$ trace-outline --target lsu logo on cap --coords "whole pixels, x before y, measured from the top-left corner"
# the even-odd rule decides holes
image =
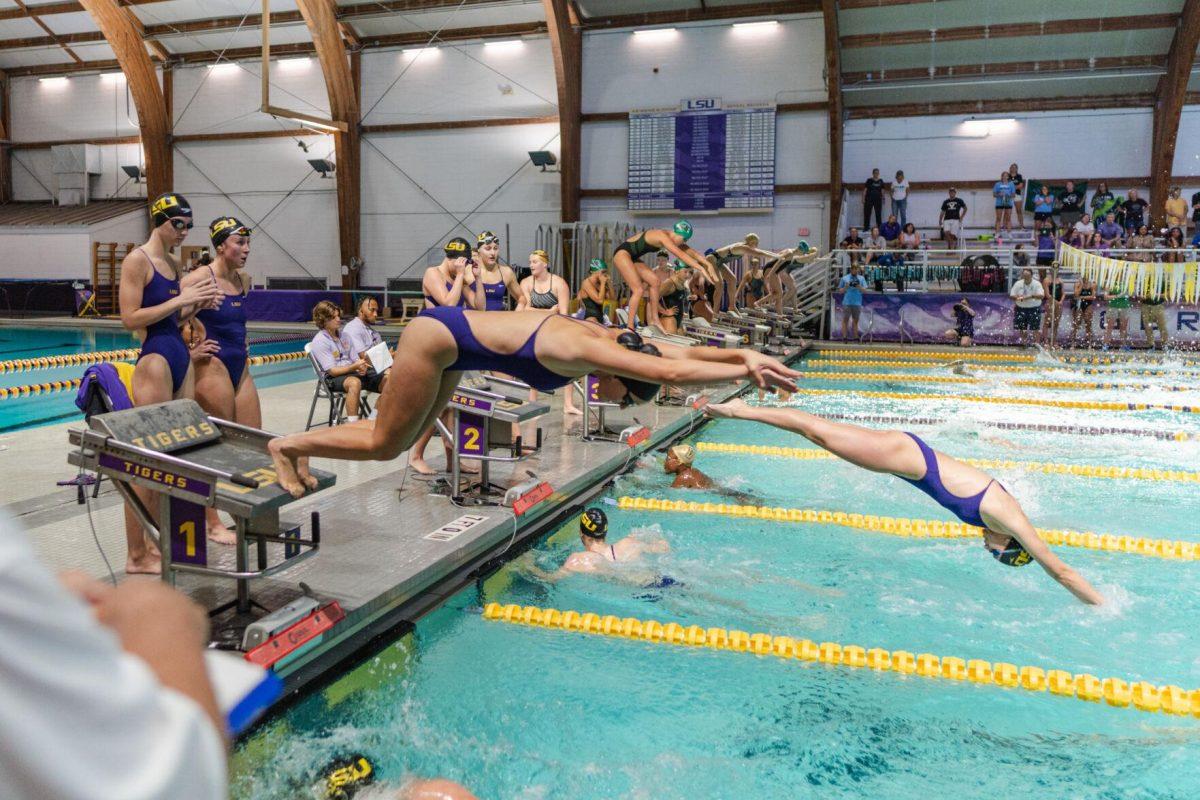
[[[243,227],[237,219],[230,217],[225,217],[214,222],[211,228],[211,233],[216,234],[232,228]]]
[[[581,516],[579,521],[582,528],[583,528],[592,534],[598,530],[598,525],[586,511]]]
[[[468,250],[468,245],[461,240],[456,239],[448,242],[445,248],[446,252],[453,252],[467,254]]]
[[[182,209],[179,196],[172,194],[168,194],[157,199],[151,206],[151,214],[158,215],[164,214],[172,209]]]

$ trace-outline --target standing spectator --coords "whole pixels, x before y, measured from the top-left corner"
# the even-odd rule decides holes
[[[921,237],[913,223],[907,222],[903,227],[898,240],[898,246],[901,251],[915,251],[919,249],[921,245]]]
[[[1149,233],[1148,225],[1142,224],[1137,229],[1134,235],[1127,240],[1127,248],[1130,252],[1126,252],[1125,259],[1130,261],[1147,262],[1154,260],[1153,252],[1156,247],[1155,239]]]
[[[907,224],[907,197],[909,189],[909,184],[902,170],[898,170],[891,188],[892,214],[898,217],[901,227]],[[1199,192],[1196,197],[1200,197]]]
[[[1188,205],[1181,195],[1181,187],[1175,186],[1170,189],[1169,197],[1165,202],[1164,208],[1168,227],[1180,227],[1181,230],[1186,228],[1188,216]]]
[[[1051,222],[1045,222],[1038,228],[1037,243],[1037,248],[1036,264],[1039,266],[1049,266],[1054,262],[1055,258],[1056,244],[1054,229]]]
[[[1068,346],[1074,346],[1078,331],[1082,323],[1085,332],[1084,339],[1085,344],[1091,345],[1093,327],[1094,305],[1097,298],[1097,286],[1086,274],[1082,274],[1074,286],[1073,299],[1072,329]]]
[[[967,209],[965,202],[957,197],[956,189],[950,188],[948,192],[948,197],[941,205],[941,211],[939,217],[939,223],[946,241],[947,248],[953,250],[958,248],[958,242],[962,229],[962,221],[965,216]]]
[[[897,245],[901,231],[901,224],[898,222],[895,214],[889,216],[887,220],[880,228],[880,232],[882,236],[887,242],[890,247],[894,247]]]
[[[1014,198],[1016,192],[1015,185],[1011,180],[1010,173],[1006,171],[1001,174],[1000,180],[993,185],[993,195],[995,199],[995,214],[994,233],[999,234],[1002,230],[1011,231],[1011,216]]]
[[[1044,293],[1042,284],[1034,280],[1032,269],[1026,268],[1022,270],[1021,279],[1014,283],[1009,293],[1015,304],[1014,317],[1014,327],[1020,337],[1020,346],[1025,347],[1030,346],[1032,338],[1041,328],[1041,309]]]
[[[1016,190],[1014,197],[1014,205],[1019,230],[1024,228],[1024,219],[1023,215],[1024,207],[1024,199],[1026,192],[1026,182],[1019,170],[1018,166],[1015,162],[1010,165],[1009,170],[1010,179],[1014,185]]]
[[[1172,263],[1182,263],[1185,259],[1185,252],[1184,233],[1180,227],[1172,227],[1164,238],[1164,246],[1166,250],[1163,255],[1162,261]]]
[[[843,251],[847,251],[852,265],[860,263],[862,249],[864,244],[863,240],[859,235],[858,228],[852,227],[848,230],[848,235],[841,242],[839,246]]]
[[[1106,350],[1112,345],[1112,336],[1114,329],[1119,329],[1121,333],[1121,349],[1128,349],[1128,331],[1132,314],[1131,299],[1126,286],[1121,285],[1111,292],[1106,291],[1101,294],[1107,301],[1107,307],[1105,315],[1105,335],[1103,345]]]
[[[1120,205],[1124,212],[1124,229],[1129,232],[1136,232],[1144,223],[1146,215],[1149,209],[1149,203],[1139,197],[1137,189],[1131,189],[1129,193],[1129,199]]]
[[[880,176],[880,169],[874,168],[870,178],[865,181],[863,192],[863,228],[867,229],[870,225],[871,213],[875,215],[876,225],[882,225],[882,206],[885,183]]]
[[[957,339],[960,347],[969,347],[973,345],[974,327],[974,319],[977,312],[969,306],[968,298],[964,296],[953,307],[953,312],[955,316],[955,326],[945,332],[946,338]]]
[[[1043,183],[1034,199],[1034,218],[1035,226],[1050,219],[1052,222],[1055,200],[1047,184]]]
[[[1043,316],[1043,321],[1041,337],[1043,342],[1053,346],[1056,342],[1060,326],[1064,293],[1064,286],[1057,270],[1040,270],[1040,281],[1043,287],[1045,312]]]
[[[842,304],[842,340],[849,340],[851,332],[855,340],[859,339],[859,323],[863,301],[863,290],[866,285],[866,281],[861,274],[861,267],[855,264],[850,267],[850,272],[842,277],[838,285],[837,291],[843,293]]]
[[[1091,215],[1097,224],[1104,219],[1105,215],[1111,210],[1115,210],[1116,200],[1113,193],[1109,190],[1106,181],[1099,181],[1097,189],[1090,202]]]
[[[1147,346],[1156,349],[1165,349],[1168,343],[1169,335],[1166,316],[1164,306],[1165,298],[1162,294],[1152,297],[1146,297],[1141,300],[1140,315]],[[1152,326],[1157,329],[1159,336],[1159,344],[1155,346]]]
[[[1074,181],[1068,180],[1065,185],[1065,190],[1058,195],[1060,207],[1060,227],[1067,231],[1072,230],[1075,223],[1079,221],[1083,213],[1085,197],[1084,193],[1077,190]]]

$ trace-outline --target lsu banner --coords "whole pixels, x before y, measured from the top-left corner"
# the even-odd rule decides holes
[[[1059,260],[1061,267],[1087,276],[1106,292],[1122,291],[1132,297],[1156,299],[1162,297],[1173,303],[1200,304],[1200,266],[1197,262],[1179,263],[1165,263],[1130,261],[1106,257],[1098,253],[1081,250],[1063,243],[1060,247]]]

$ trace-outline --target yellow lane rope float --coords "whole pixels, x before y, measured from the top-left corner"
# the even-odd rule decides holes
[[[81,378],[51,381],[4,388],[0,386],[0,400],[9,399],[14,399],[35,394],[41,394],[78,389],[81,383]],[[306,357],[306,353],[302,352],[286,353],[251,357],[248,361],[249,365],[254,366],[297,360]]]
[[[1004,372],[1043,372],[1053,369],[1068,369],[1074,373],[1082,374],[1109,375],[1116,377],[1134,376],[1141,377],[1151,377],[1172,376],[1181,378],[1200,377],[1200,373],[1165,370],[1127,370],[1115,371],[1091,367],[1087,368],[1076,368],[1052,364],[1037,366],[1001,364],[976,364],[966,360],[962,363],[969,370]],[[875,361],[821,359],[805,362],[804,366],[810,369],[822,369],[826,367],[885,367],[893,369],[924,368],[944,368],[954,362],[893,360]]]
[[[982,528],[955,521],[911,519],[824,510],[741,505],[624,496],[618,499],[618,507],[625,510],[675,512],[753,518],[777,522],[826,524],[902,537],[950,540],[981,540]],[[1046,543],[1104,552],[1115,552],[1184,561],[1200,560],[1200,543],[1058,529],[1035,529]]]
[[[882,357],[917,360],[944,360],[949,361],[962,360],[967,355],[962,351],[916,351],[873,349],[845,350],[829,349],[818,349],[813,351],[818,357],[846,359],[872,359]],[[969,356],[973,360],[1028,362],[1034,362],[1037,357],[1033,355],[1019,354],[983,353],[972,351]]]
[[[1098,703],[1102,700],[1110,706],[1200,718],[1200,689],[1186,690],[1178,686],[1097,677],[1090,674],[1007,663],[860,646],[718,628],[596,614],[493,602],[486,605],[481,613],[485,620],[660,644],[715,649],[851,668],[861,668],[1007,688],[1017,688]]]
[[[1200,472],[1100,465],[1084,465],[1048,462],[966,458],[955,456],[957,460],[982,469],[1021,469],[1049,474],[1061,474],[1082,477],[1187,482],[1200,483]],[[803,460],[832,460],[838,457],[822,449],[704,442],[695,442],[697,451],[709,452],[747,454]]]
[[[981,420],[979,424],[1002,429],[1058,433],[1074,435],[1123,435],[1147,437],[1170,441],[1200,440],[1200,434],[1183,431],[1164,431],[1149,429],[1100,427],[1011,422],[991,420]],[[821,417],[857,423],[871,422],[890,425],[943,425],[950,421],[945,419],[887,415],[871,415],[828,413],[822,412]]]
[[[1080,409],[1114,411],[1137,411],[1158,410],[1185,413],[1200,413],[1200,406],[1188,406],[1164,404],[1128,403],[1105,401],[1087,401],[976,395],[932,394],[909,392],[896,392],[861,390],[851,390],[855,397],[869,397],[908,400],[951,400],[982,403],[1039,406],[1069,409]],[[847,395],[847,390],[825,389],[800,389],[793,395]]]
[[[916,375],[885,373],[804,372],[800,372],[798,377],[843,381],[861,380],[866,381],[889,381],[940,384],[976,384],[988,382],[984,379],[966,376]],[[1175,392],[1200,391],[1200,386],[1183,386],[1143,384],[1089,382],[1062,380],[1040,379],[1013,379],[1004,381],[1006,385],[1023,387],[1080,390],[1116,390],[1120,389],[1137,390],[1155,389]]]
[[[66,355],[37,357],[28,359],[17,359],[5,361],[0,361],[0,373],[59,367],[128,360],[136,358],[140,351],[135,348],[107,351],[99,351]]]
[[[1200,365],[1200,359],[1175,356],[1169,358],[1140,356],[1119,354],[1109,354],[1111,355],[1069,356],[1063,356],[1059,357],[1062,362],[1070,364],[1085,364],[1120,365],[1137,363],[1142,364],[1166,364],[1171,363],[1189,367]]]

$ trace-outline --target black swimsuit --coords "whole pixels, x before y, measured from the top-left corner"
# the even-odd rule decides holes
[[[1081,312],[1089,308],[1095,300],[1095,287],[1090,288],[1081,288],[1079,291],[1079,297],[1077,298]]]
[[[644,232],[635,240],[623,242],[615,248],[614,255],[618,252],[627,252],[632,260],[636,261],[655,250],[646,241],[646,236]]]

